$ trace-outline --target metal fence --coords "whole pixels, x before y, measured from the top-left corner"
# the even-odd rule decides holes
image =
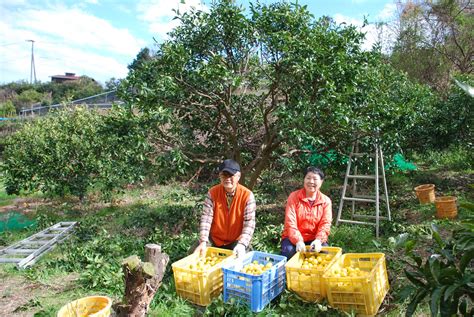
[[[38,115],[39,116],[47,114],[50,110],[58,109],[64,107],[68,107],[76,105],[84,105],[90,108],[104,109],[111,108],[113,104],[121,105],[120,104],[124,103],[118,98],[116,90],[110,91],[88,97],[67,102],[46,106],[38,106],[20,110],[19,116],[23,118],[25,117]]]

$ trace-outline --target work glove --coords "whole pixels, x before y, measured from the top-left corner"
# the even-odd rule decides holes
[[[207,242],[201,242],[197,248],[195,249],[194,253],[198,253],[200,255],[198,256],[204,257],[206,256],[207,248]]]
[[[238,258],[243,257],[246,253],[246,248],[243,244],[239,243],[234,247],[233,252]]]
[[[303,241],[299,241],[298,243],[297,241],[296,248],[296,252],[302,252],[306,251],[306,247],[304,242]]]
[[[319,253],[321,251],[322,247],[322,243],[319,239],[315,239],[311,244],[311,251],[313,251]]]

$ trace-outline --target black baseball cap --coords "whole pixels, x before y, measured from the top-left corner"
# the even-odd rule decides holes
[[[240,171],[240,165],[234,160],[230,159],[226,159],[220,164],[219,168],[219,172],[227,172],[233,175]]]

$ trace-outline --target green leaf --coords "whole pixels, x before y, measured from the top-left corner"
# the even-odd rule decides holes
[[[421,267],[422,263],[422,259],[421,257],[414,254],[413,253],[412,257],[418,266]]]
[[[438,312],[439,305],[440,299],[441,298],[446,287],[436,287],[431,293],[430,309],[431,311],[432,316],[437,316]]]
[[[425,282],[420,279],[419,280],[420,275],[419,273],[407,271],[408,270],[404,269],[406,275],[409,280],[416,286],[422,287],[426,287],[426,286]]]
[[[437,227],[434,223],[431,224],[432,236],[435,240],[441,249],[442,248],[443,248],[445,244],[444,243],[442,240],[441,235],[440,237],[439,231]]]
[[[465,297],[461,299],[461,302],[459,306],[459,313],[463,316],[468,316],[467,311],[468,304],[467,299],[466,297]],[[471,309],[474,310],[474,308]],[[473,315],[471,314],[470,314],[471,316]]]
[[[460,285],[455,284],[454,285],[448,286],[448,287],[444,293],[444,301],[448,301],[453,294],[459,286]]]
[[[441,269],[440,268],[440,262],[438,256],[440,255],[434,255],[436,254],[432,255],[431,255],[428,261],[431,274],[434,279],[437,283],[439,283],[438,279],[440,274]]]
[[[407,307],[406,314],[405,316],[409,317],[413,315],[416,310],[417,307],[421,300],[423,300],[428,294],[428,292],[424,289],[418,289],[418,290],[413,298]]]
[[[467,252],[461,257],[460,263],[459,261],[459,266],[461,273],[464,273],[466,268],[474,258],[474,250],[471,250]]]
[[[398,293],[398,297],[400,301],[403,301],[409,297],[416,289],[416,288],[411,285],[405,285]]]
[[[416,244],[416,241],[412,240],[408,240],[407,242],[406,240],[405,247],[405,251],[407,254],[411,253],[414,248]]]

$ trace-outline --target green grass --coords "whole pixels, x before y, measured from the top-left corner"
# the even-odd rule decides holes
[[[107,204],[91,201],[83,206],[74,200],[55,200],[51,206],[37,208],[38,228],[0,233],[0,245],[8,245],[58,221],[80,221],[73,237],[49,253],[29,270],[19,271],[11,265],[0,265],[0,278],[6,281],[10,278],[20,278],[30,283],[44,286],[44,290],[19,309],[34,316],[52,316],[65,303],[81,297],[96,294],[107,295],[117,300],[121,298],[124,288],[120,265],[122,259],[134,254],[143,257],[144,245],[148,243],[160,243],[173,262],[186,256],[189,248],[196,240],[202,201],[209,184],[203,184],[193,190],[176,183],[167,185],[136,187],[114,197],[115,203]],[[472,190],[468,187],[452,187],[468,172],[448,169],[449,164],[432,166],[435,170],[422,170],[388,175],[393,221],[381,223],[381,237],[376,240],[373,227],[352,225],[333,226],[330,238],[330,245],[342,247],[344,253],[353,252],[384,252],[387,256],[387,265],[391,287],[387,302],[382,305],[383,315],[392,316],[403,315],[408,302],[403,296],[403,287],[409,284],[404,275],[403,252],[394,248],[393,241],[399,235],[404,233],[420,238],[426,251],[431,247],[428,237],[430,224],[434,222],[448,233],[456,221],[441,221],[434,219],[434,207],[430,205],[419,205],[412,188],[422,180],[438,183],[440,190],[457,193],[461,201],[471,201]],[[200,308],[176,296],[170,262],[167,268],[163,282],[151,306],[150,316],[253,316],[245,306],[223,303],[222,298],[217,298],[206,308]],[[254,192],[259,203],[257,213],[257,227],[253,241],[254,250],[278,253],[284,218],[285,195],[276,187],[266,186],[266,190],[258,189]],[[347,316],[347,314],[330,308],[327,303],[313,304],[303,302],[293,293],[286,291],[256,316]],[[342,180],[334,176],[325,183],[324,190],[330,194],[333,201],[337,201]],[[444,182],[437,172],[436,167],[453,174],[451,183]],[[429,315],[429,306],[426,302],[417,309],[417,316]],[[56,286],[74,276],[62,290]],[[464,217],[468,211],[459,209],[460,218]],[[291,184],[297,184],[302,180],[294,179]],[[337,212],[337,205],[333,204],[333,211]],[[4,196],[0,189],[0,202]]]
[[[5,187],[0,174],[0,207],[10,205],[13,201],[16,196],[14,195],[10,195],[6,193]]]
[[[419,162],[419,163],[427,168],[431,169],[442,170],[447,170],[451,171],[472,173],[474,168],[474,159],[472,155],[472,147],[467,146],[465,147],[457,146],[453,146],[445,150],[431,150],[424,154],[418,154],[413,157]]]

